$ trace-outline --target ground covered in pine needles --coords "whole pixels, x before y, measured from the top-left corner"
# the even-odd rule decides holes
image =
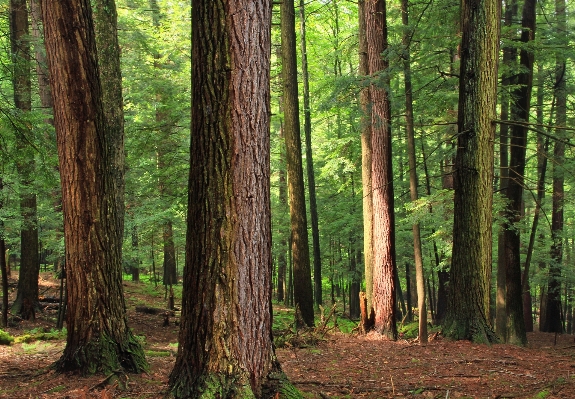
[[[438,334],[432,334],[429,344],[422,346],[411,340],[401,339],[396,342],[383,341],[374,335],[341,334],[336,327],[325,328],[319,323],[318,331],[298,333],[277,331],[285,336],[277,340],[283,346],[277,349],[277,354],[284,370],[293,383],[303,392],[306,398],[394,398],[398,397],[433,398],[575,398],[575,336],[537,333],[529,334],[529,346],[525,348],[503,345],[486,346],[445,340]],[[56,311],[48,309],[38,315],[35,322],[17,321],[6,330],[20,342],[0,346],[0,398],[162,398],[166,396],[167,380],[174,363],[177,346],[177,315],[169,317],[169,325],[164,327],[165,317],[163,312],[156,314],[142,312],[143,308],[161,309],[165,304],[163,288],[149,284],[125,282],[130,325],[143,342],[151,368],[149,372],[141,375],[126,375],[109,385],[107,376],[81,377],[69,374],[57,374],[49,368],[60,356],[65,344],[61,334],[53,330]],[[57,296],[58,282],[52,279],[49,273],[43,273],[40,292],[48,298]]]

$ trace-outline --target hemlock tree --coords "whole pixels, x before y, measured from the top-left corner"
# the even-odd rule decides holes
[[[18,117],[14,125],[17,145],[19,155],[16,161],[20,176],[20,211],[22,220],[20,240],[21,244],[21,263],[16,300],[12,307],[12,313],[16,314],[25,319],[35,318],[34,308],[38,308],[38,284],[39,266],[37,216],[37,199],[32,186],[35,166],[33,141],[31,125],[25,121],[31,110],[31,79],[30,46],[28,11],[25,0],[10,0],[10,32],[12,59],[14,68],[13,73],[14,102]]]
[[[301,397],[282,374],[275,356],[271,331],[271,223],[270,200],[270,100],[271,2],[264,0],[230,0],[222,2],[194,0],[192,4],[192,123],[190,168],[188,192],[188,220],[180,334],[177,359],[169,380],[171,393],[177,398],[219,398]]]
[[[296,48],[295,17],[294,0],[284,0],[281,4],[281,36],[282,70],[284,123],[284,135],[286,146],[286,152],[288,183],[288,189],[291,223],[291,243],[293,263],[293,293],[295,305],[299,310],[304,323],[308,326],[314,326],[313,290],[311,280],[311,269],[309,252],[308,235],[302,160],[302,148],[300,132]]]
[[[505,298],[506,320],[504,342],[525,345],[527,341],[523,311],[521,276],[521,250],[520,229],[505,225],[504,238],[504,251],[506,274]],[[511,128],[510,137],[509,172],[506,194],[508,201],[507,210],[507,216],[511,224],[516,224],[521,220],[523,209],[523,192],[526,157],[527,135],[528,127],[520,124],[514,124]],[[517,85],[512,95],[513,100],[511,106],[513,117],[522,122],[529,122],[533,75],[533,65],[534,57],[533,50],[528,46],[523,46],[520,51],[520,59],[521,71],[517,75]],[[533,41],[535,36],[536,16],[536,2],[532,0],[525,0],[522,12],[522,23],[521,42],[526,45]]]
[[[444,335],[456,339],[465,339],[481,342],[492,342],[497,340],[490,323],[489,308],[490,278],[492,263],[492,217],[494,150],[494,125],[496,100],[500,5],[499,0],[465,0],[462,5],[462,31],[458,120],[458,139],[454,178],[455,191],[454,210],[453,246],[448,309],[444,326]]]
[[[375,314],[374,327],[377,332],[391,339],[397,339],[396,312],[396,276],[394,214],[393,180],[391,146],[391,108],[388,96],[389,78],[385,76],[389,63],[381,56],[388,46],[387,39],[386,6],[385,0],[365,0],[365,11],[368,66],[369,75],[372,79],[369,90],[371,110],[371,147],[372,221],[373,235],[372,239],[373,283],[372,301]]]
[[[117,132],[109,127],[104,110],[102,87],[99,72],[92,9],[89,0],[56,0],[42,3],[46,47],[51,79],[62,191],[67,280],[67,344],[63,354],[56,364],[58,371],[78,371],[84,374],[100,372],[107,373],[118,370],[141,372],[147,368],[143,350],[128,327],[121,277],[121,257],[122,231],[118,231],[120,211],[115,205],[120,178],[113,173],[118,172],[114,160],[114,151],[109,147],[118,142],[118,137],[109,137]],[[113,14],[116,10],[107,10]]]

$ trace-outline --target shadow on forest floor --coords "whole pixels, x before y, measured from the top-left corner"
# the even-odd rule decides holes
[[[575,342],[573,336],[538,333],[529,333],[529,347],[523,348],[506,345],[478,345],[467,342],[454,342],[436,338],[424,347],[406,340],[390,342],[379,339],[375,335],[361,336],[337,333],[329,336],[317,345],[304,348],[283,348],[276,351],[284,370],[293,383],[309,398],[392,398],[396,397],[427,398],[575,398]],[[116,384],[104,386],[105,376],[82,377],[56,374],[48,368],[61,354],[65,344],[64,340],[36,341],[0,347],[0,398],[161,398],[165,396],[168,377],[175,360],[178,328],[172,318],[169,326],[163,327],[164,315],[136,312],[136,305],[160,308],[165,305],[163,287],[125,282],[130,325],[136,334],[142,338],[151,370],[146,374],[127,376],[127,387],[122,389]],[[54,327],[54,315],[47,311],[39,315],[37,322],[21,322],[16,326],[6,329],[11,335],[20,336],[33,329]],[[46,296],[57,296],[57,282],[43,272],[40,291]]]

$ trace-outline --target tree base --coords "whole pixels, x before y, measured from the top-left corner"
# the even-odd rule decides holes
[[[214,399],[212,398],[232,399],[304,399],[302,393],[293,386],[283,372],[273,372],[268,376],[267,381],[263,384],[261,394],[256,394],[251,387],[246,376],[225,374],[210,374],[199,377],[195,382],[188,381],[189,374],[178,381],[171,383],[171,394],[173,398],[182,399]]]
[[[456,321],[455,320],[446,322],[443,328],[443,333],[444,337],[454,340],[468,340],[475,343],[485,344],[498,343],[499,339],[491,327],[486,323],[481,322],[477,320],[464,322],[465,321]]]
[[[140,373],[148,370],[149,366],[145,358],[144,352],[141,345],[131,333],[130,333],[125,343],[117,343],[107,336],[102,336],[98,339],[93,339],[85,345],[73,346],[67,345],[62,356],[53,366],[58,372],[77,372],[83,375],[98,374],[98,373],[107,374],[118,372],[118,370],[135,373]]]

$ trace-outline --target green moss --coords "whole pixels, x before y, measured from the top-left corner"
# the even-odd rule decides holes
[[[66,329],[59,330],[51,328],[50,330],[39,328],[28,331],[27,333],[17,337],[15,337],[14,342],[17,343],[30,343],[36,341],[61,340],[65,340],[67,334]]]
[[[103,334],[99,339],[93,339],[87,344],[74,348],[66,347],[63,356],[56,362],[55,367],[58,371],[64,372],[69,371],[77,371],[84,375],[96,374],[98,373],[109,374],[121,370],[129,372],[140,373],[148,370],[149,366],[145,358],[145,354],[141,345],[134,335],[129,334],[128,338],[122,343],[117,343],[108,336]]]
[[[171,352],[169,351],[161,351],[145,350],[145,355],[148,357],[167,357],[171,356]]]
[[[14,341],[14,337],[13,337],[8,333],[1,329],[0,330],[0,345],[11,345]]]
[[[219,398],[238,399],[254,399],[256,398],[246,378],[240,375],[223,373],[211,373],[202,375],[194,382],[188,381],[189,375],[184,376],[171,388],[171,394],[176,398],[184,398],[207,399]]]

